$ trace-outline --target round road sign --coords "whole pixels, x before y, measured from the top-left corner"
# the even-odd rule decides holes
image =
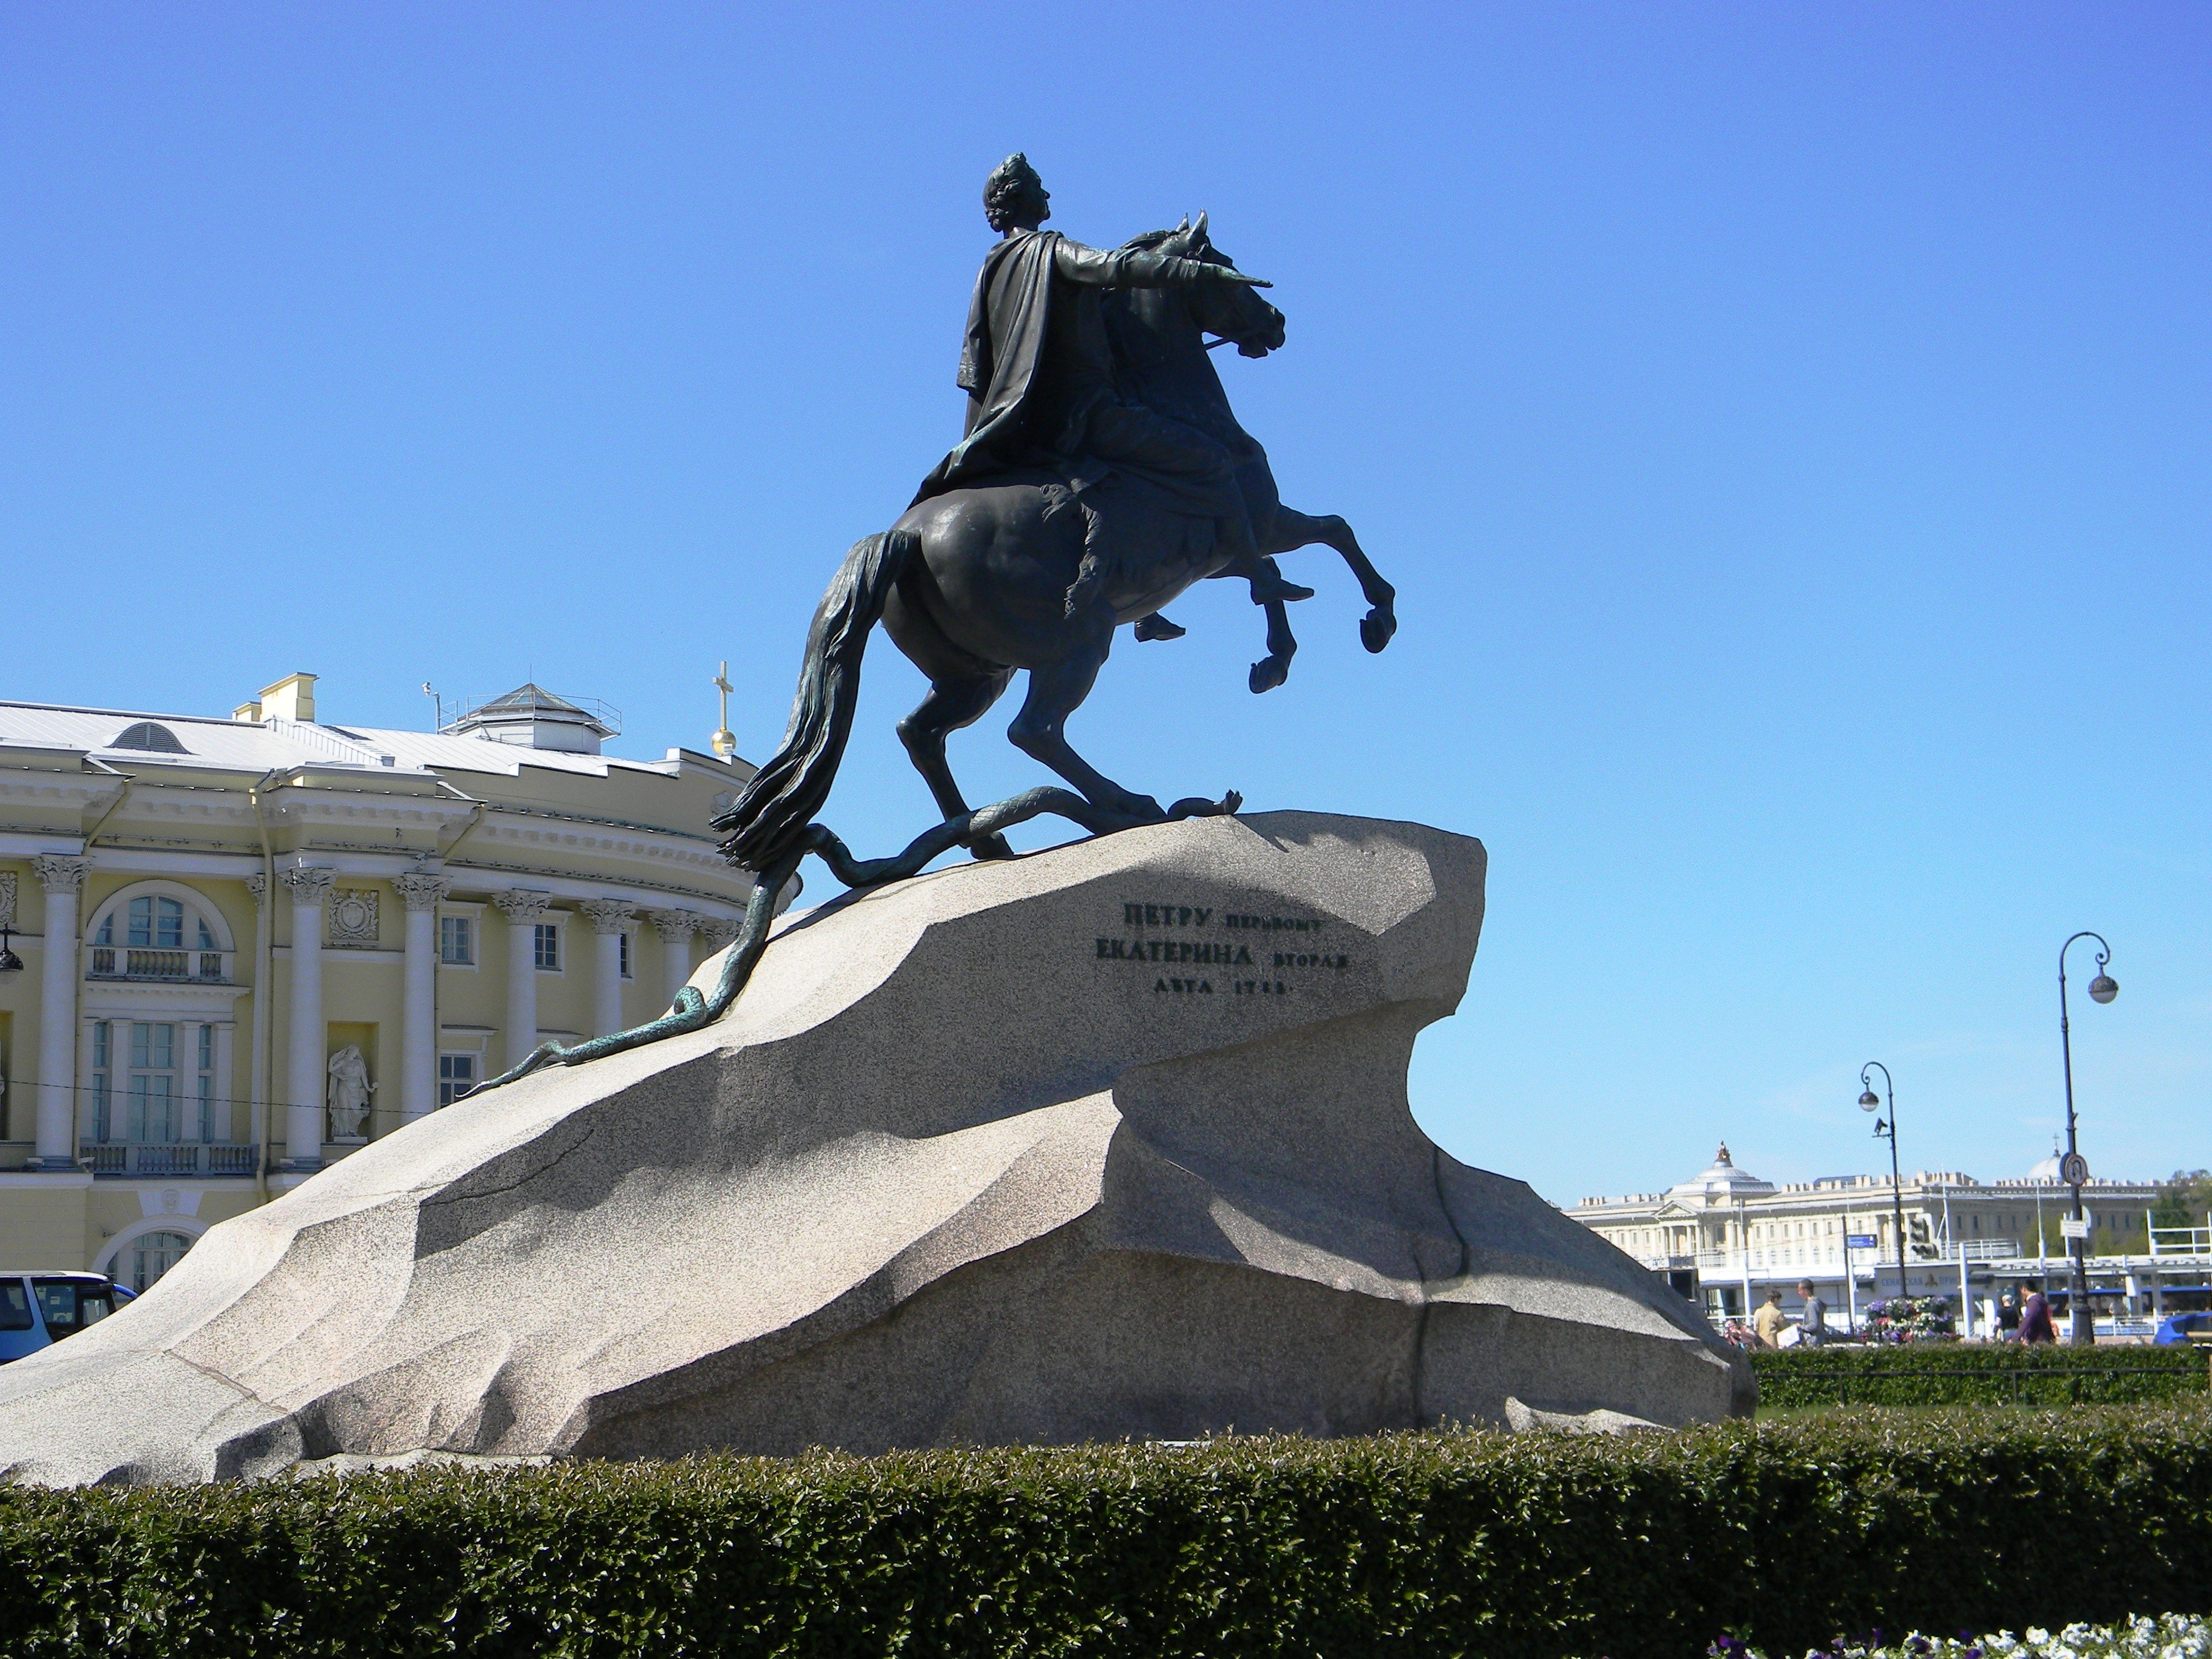
[[[2060,1171],[2062,1182],[2070,1186],[2087,1184],[2091,1178],[2087,1159],[2076,1152],[2066,1155],[2061,1162]]]

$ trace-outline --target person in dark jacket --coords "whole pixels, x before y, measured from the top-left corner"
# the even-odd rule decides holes
[[[1997,1311],[1996,1324],[1999,1340],[2007,1342],[2018,1341],[2022,1316],[2020,1296],[2017,1291],[2007,1291],[2000,1300]]]
[[[2056,1331],[2047,1300],[2039,1286],[2032,1285],[2021,1307],[2019,1340],[2025,1344],[2057,1342]]]

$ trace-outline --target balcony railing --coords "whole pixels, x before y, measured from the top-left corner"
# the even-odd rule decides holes
[[[211,984],[229,983],[233,951],[133,946],[94,945],[91,948],[88,976],[94,979]]]
[[[2203,1228],[2183,1226],[2166,1228],[2153,1226],[2148,1229],[2150,1255],[2154,1258],[2163,1255],[2198,1256],[2212,1255],[2212,1224]]]
[[[96,1176],[253,1176],[257,1165],[257,1146],[216,1143],[152,1143],[85,1142],[80,1144],[80,1157]]]

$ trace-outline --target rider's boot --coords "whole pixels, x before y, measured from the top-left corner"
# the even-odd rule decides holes
[[[1183,637],[1188,631],[1157,611],[1139,620],[1133,626],[1133,635],[1138,641],[1170,641]]]
[[[1237,574],[1244,574],[1249,582],[1252,603],[1263,606],[1270,603],[1302,601],[1314,597],[1315,590],[1288,581],[1282,574],[1274,560],[1271,557],[1254,560],[1249,565],[1237,567]]]

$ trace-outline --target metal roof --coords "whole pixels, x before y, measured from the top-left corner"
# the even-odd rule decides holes
[[[326,723],[271,720],[258,723],[136,710],[113,710],[0,701],[0,763],[10,749],[72,751],[141,772],[167,766],[263,774],[307,766],[419,773],[454,770],[517,776],[525,766],[603,778],[618,770],[668,774],[674,764],[671,760],[641,761],[526,747],[472,736],[342,726]],[[181,754],[116,746],[116,740],[137,726],[151,720],[167,728],[183,747]]]

